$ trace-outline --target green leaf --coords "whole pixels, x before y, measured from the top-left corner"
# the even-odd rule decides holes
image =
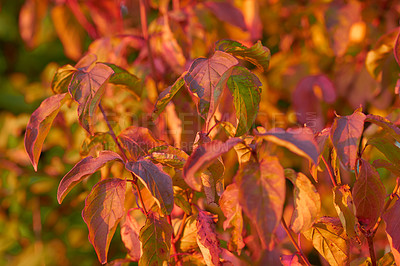
[[[236,41],[230,40],[220,40],[215,45],[215,51],[222,51],[230,54],[241,59],[246,60],[252,63],[257,66],[260,70],[265,71],[268,69],[271,56],[270,50],[266,47],[259,41],[251,47],[249,48],[240,43]]]
[[[172,86],[170,86],[160,93],[154,107],[153,113],[152,118],[153,116],[153,120],[155,120],[165,108],[172,99],[180,89],[184,86],[185,82],[184,78],[187,72],[184,72],[174,83]]]
[[[84,141],[81,147],[80,151],[80,155],[83,157],[90,155],[95,155],[104,150],[108,150],[110,151],[117,152],[118,149],[112,137],[109,133],[101,132],[97,132],[92,136],[88,136]]]
[[[188,200],[186,195],[186,191],[176,186],[173,187],[174,193],[174,203],[179,207],[188,215],[189,215],[192,213],[192,209],[190,204]]]
[[[330,217],[322,217],[319,221],[314,224],[312,228],[302,234],[309,240],[312,241],[313,245],[318,252],[327,260],[330,265],[336,265],[340,266],[346,264],[349,258],[349,247],[347,242],[345,233],[340,223],[339,219]]]
[[[150,192],[156,201],[158,206],[160,207],[163,213],[167,215],[171,213],[174,203],[172,180],[162,169],[161,165],[156,165],[148,160],[140,160],[136,162],[129,162],[125,164],[126,169],[134,174],[140,179],[143,184]]]
[[[287,175],[288,179],[293,183],[294,187],[294,211],[292,216],[291,225],[291,229],[296,233],[304,232],[310,228],[319,215],[321,207],[321,202],[320,197],[316,189],[307,176],[301,173],[297,173],[297,175]]]
[[[50,130],[51,126],[61,107],[68,97],[66,97],[67,93],[60,94],[54,95],[44,100],[41,104],[32,114],[29,120],[26,130],[24,139],[25,149],[34,168],[37,172],[37,167],[42,148],[44,141]]]
[[[52,80],[51,87],[52,91],[56,94],[59,94],[63,93],[68,92],[68,87],[69,85],[73,75],[77,70],[76,68],[70,65],[65,65],[65,66],[58,68]]]
[[[364,121],[366,117],[361,111],[361,109],[357,109],[352,115],[346,116],[340,116],[336,118],[331,128],[331,132],[330,136],[333,144],[342,163],[348,170],[354,170],[357,156],[358,145],[363,131]]]
[[[349,185],[341,185],[333,188],[333,200],[334,206],[344,229],[348,237],[352,238],[357,236],[356,229],[357,223],[355,215],[356,211]]]
[[[376,159],[372,164],[374,168],[384,168],[388,170],[394,174],[394,175],[399,176],[400,176],[400,171],[399,167],[397,167],[391,163],[386,160],[382,159]]]
[[[282,214],[285,197],[285,182],[284,171],[277,158],[273,157],[263,156],[258,163],[251,161],[245,164],[241,165],[235,179],[238,185],[239,191],[239,202],[244,212],[254,224],[260,238],[263,248],[272,248],[272,236],[280,222]]]
[[[400,242],[399,227],[398,227],[400,219],[400,201],[396,200],[395,204],[384,213],[382,217],[385,222],[386,226],[386,232],[393,255],[397,265],[399,265],[400,263]]]
[[[373,227],[380,216],[383,210],[386,195],[386,191],[377,171],[366,161],[360,158],[360,168],[358,176],[353,188],[353,193],[352,191],[355,206],[356,208],[356,216],[361,226],[362,226],[367,230]]]
[[[292,129],[290,128],[286,131],[280,128],[276,128],[267,132],[263,133],[255,132],[256,138],[261,139],[272,142],[276,144],[284,147],[295,153],[308,159],[317,165],[319,156],[318,145],[314,138],[314,134],[310,128],[305,127],[303,128],[296,128]]]
[[[99,261],[103,264],[107,262],[107,255],[110,243],[119,222],[125,213],[124,207],[126,186],[126,181],[120,179],[114,178],[112,179],[106,179],[101,181],[95,185],[85,201],[85,205],[82,216],[89,229],[89,239],[96,251]]]
[[[394,164],[398,166],[400,166],[400,148],[394,143],[396,142],[390,135],[386,134],[384,135],[380,134],[376,137],[370,138],[367,143],[367,145],[371,145],[375,146],[378,150],[384,154],[386,158]]]
[[[256,118],[258,112],[261,95],[261,91],[260,86],[262,85],[258,78],[246,68],[237,66],[239,67],[233,67],[231,74],[227,82],[227,86],[231,92],[234,98],[234,104],[236,111],[236,116],[238,120],[237,130],[235,136],[240,136],[248,132],[252,126]]]
[[[395,139],[399,142],[400,142],[400,129],[390,121],[387,119],[378,115],[368,114],[365,119],[365,122],[368,122],[373,123],[383,128],[383,130],[389,134]]]
[[[382,257],[378,260],[377,265],[380,266],[396,266],[395,259],[392,252],[388,252]]]
[[[141,228],[139,238],[142,244],[142,255],[139,261],[139,266],[167,265],[170,258],[170,252],[172,232],[173,230],[171,225],[167,221],[166,217],[160,217],[157,213],[150,211],[147,216],[145,225]]]
[[[187,218],[184,227],[182,234],[182,235],[176,243],[176,246],[179,247],[180,251],[185,252],[198,248],[197,239],[197,225],[196,227],[197,219],[197,215],[192,215]],[[177,231],[182,222],[182,220],[178,220],[175,225],[176,228],[175,233],[177,233]]]
[[[220,250],[219,246],[220,244],[215,230],[215,224],[212,215],[206,212],[199,210],[196,226],[197,228],[197,243],[199,246],[202,254],[207,266],[214,266],[220,265],[219,260],[219,256]]]
[[[150,149],[149,152],[150,156],[152,160],[162,164],[165,165],[176,168],[183,168],[184,165],[189,156],[189,155],[182,150],[179,149],[172,146],[167,145],[163,145]]]
[[[142,92],[143,84],[142,86],[142,81],[136,76],[130,73],[126,70],[115,65],[110,63],[99,63],[105,65],[111,68],[114,72],[110,77],[108,81],[110,83],[117,85],[123,85],[138,96],[140,96]]]

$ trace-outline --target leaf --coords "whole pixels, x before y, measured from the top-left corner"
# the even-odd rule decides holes
[[[280,256],[280,260],[283,266],[298,266],[302,265],[299,261],[297,254],[293,254],[291,255],[282,255]]]
[[[139,239],[140,226],[131,214],[131,212],[135,209],[130,209],[127,213],[125,219],[121,225],[121,238],[124,244],[128,251],[129,256],[132,260],[137,261],[140,259],[141,253],[141,243]]]
[[[378,260],[377,265],[380,266],[396,266],[395,259],[392,252],[388,252],[382,257]]]
[[[280,128],[276,128],[265,133],[255,132],[254,133],[257,139],[261,139],[272,142],[276,144],[284,147],[295,153],[308,159],[317,165],[318,161],[319,153],[318,146],[314,138],[314,134],[310,128],[305,127],[303,128],[290,128],[286,131]]]
[[[19,29],[20,35],[23,40],[28,47],[28,48],[32,50],[38,46],[41,42],[42,37],[44,29],[43,24],[44,19],[45,19],[48,7],[48,1],[28,0],[22,6],[19,12]]]
[[[142,244],[142,255],[139,261],[139,266],[158,265],[164,265],[168,262],[170,258],[170,254],[171,240],[173,230],[171,225],[167,221],[166,217],[160,217],[157,213],[150,211],[148,214],[145,225],[141,229],[139,238]]]
[[[80,155],[83,157],[90,155],[94,156],[95,155],[104,150],[108,150],[110,151],[117,152],[118,149],[112,137],[109,133],[103,132],[97,132],[92,136],[88,136],[84,141],[81,147],[80,151]]]
[[[367,231],[373,227],[380,216],[383,210],[386,194],[386,190],[381,181],[378,173],[366,160],[360,159],[360,169],[355,183],[352,191],[354,202],[356,209],[356,216],[361,226],[363,226]]]
[[[68,92],[68,87],[72,78],[73,74],[78,70],[76,68],[68,64],[62,67],[58,68],[52,80],[51,87],[52,90],[55,94],[59,94],[63,93]]]
[[[249,48],[240,43],[236,41],[230,40],[219,40],[215,45],[215,50],[224,52],[232,55],[239,58],[250,62],[256,66],[261,70],[265,72],[268,69],[271,57],[270,51],[267,47],[263,46],[261,42],[259,41],[251,47]]]
[[[349,185],[341,185],[333,187],[333,203],[342,225],[348,237],[352,238],[357,236],[356,229],[357,223],[355,213],[356,215],[356,210],[355,206],[353,202],[353,198],[350,189]]]
[[[95,114],[96,109],[99,104],[105,88],[105,85],[108,79],[114,72],[111,68],[106,65],[97,63],[89,70],[85,70],[81,69],[75,72],[70,83],[68,88],[69,92],[74,99],[79,105],[78,110],[79,121],[81,125],[89,134],[93,135],[93,118]]]
[[[333,144],[342,163],[348,170],[353,170],[356,162],[358,145],[363,131],[364,123],[366,117],[359,108],[352,115],[346,116],[340,116],[336,118],[331,128],[331,132],[330,136]]]
[[[207,265],[210,266],[219,265],[219,255],[220,251],[219,242],[217,235],[215,231],[215,224],[211,215],[205,212],[200,210],[198,216],[196,225],[197,229],[197,242],[199,246],[204,259]]]
[[[109,63],[99,63],[110,67],[113,71],[114,72],[109,78],[108,82],[117,85],[123,85],[138,96],[140,96],[141,95],[143,86],[142,85],[142,81],[136,76],[130,73],[126,70],[113,64]]]
[[[94,173],[102,167],[108,162],[114,160],[118,160],[123,161],[121,157],[117,153],[109,151],[102,151],[97,158],[93,158],[92,156],[88,156],[80,161],[64,176],[59,185],[57,193],[57,201],[61,204],[63,200],[66,196],[72,189],[76,185],[86,177]]]
[[[150,192],[154,198],[164,214],[169,215],[173,208],[174,202],[172,182],[172,179],[163,171],[161,166],[153,164],[150,160],[140,160],[136,162],[128,162],[125,166],[127,170],[133,173],[137,176]]]
[[[310,241],[312,241],[313,245],[318,252],[327,260],[330,265],[336,265],[340,266],[346,264],[349,258],[349,248],[346,240],[346,236],[339,220],[340,219],[329,217],[322,217],[318,222],[314,224],[312,228],[302,234]]]
[[[186,220],[183,230],[182,235],[176,243],[176,246],[179,247],[180,251],[185,252],[198,248],[197,239],[197,232],[198,232],[196,224],[197,224],[197,215],[190,215]],[[178,220],[175,225],[175,227],[180,226],[182,222],[182,220]],[[200,265],[204,265],[204,261],[203,263]],[[175,232],[177,233],[178,228]]]
[[[184,165],[189,156],[189,155],[184,152],[184,151],[169,145],[162,145],[149,150],[149,153],[152,160],[165,165],[176,168],[183,168]]]
[[[43,144],[46,137],[49,132],[51,126],[61,107],[67,98],[66,97],[66,93],[62,94],[54,95],[44,100],[41,104],[32,114],[27,125],[24,141],[25,149],[34,168],[37,172],[37,167]]]
[[[376,168],[384,168],[388,170],[394,174],[394,175],[399,176],[400,176],[400,171],[399,167],[397,167],[391,163],[386,160],[382,159],[376,159],[372,164],[373,167]]]
[[[238,138],[232,138],[224,142],[217,140],[212,141],[198,146],[194,151],[189,157],[186,162],[183,169],[183,176],[187,184],[193,189],[200,192],[202,186],[200,177],[195,174],[212,165],[213,161],[223,154],[227,152],[239,143],[243,141]]]
[[[231,227],[233,227],[231,234],[231,239],[228,244],[228,249],[232,251],[236,250],[240,256],[241,250],[245,245],[243,241],[242,233],[243,229],[243,224],[242,209],[239,203],[239,189],[236,183],[233,183],[226,187],[224,192],[220,198],[219,203],[222,211],[227,219],[223,222],[223,229],[225,230]]]
[[[371,145],[375,146],[378,150],[384,154],[386,158],[394,164],[398,166],[400,166],[400,148],[394,143],[396,142],[390,135],[386,134],[384,135],[380,134],[379,136],[371,138],[368,140],[367,145]]]
[[[222,21],[226,22],[239,28],[244,31],[248,30],[247,29],[247,28],[243,14],[241,11],[229,2],[228,2],[207,1],[203,3],[216,17]]]
[[[277,158],[273,157],[263,156],[258,163],[252,161],[240,166],[238,173],[235,177],[239,190],[239,202],[245,213],[254,224],[260,238],[263,248],[271,249],[272,240],[272,236],[280,222],[282,214],[285,197],[285,182],[284,171]]]
[[[188,200],[187,201],[186,191],[176,186],[173,187],[174,193],[174,203],[184,211],[187,215],[191,215],[192,211],[191,205],[190,204]]]
[[[388,133],[399,142],[400,142],[400,129],[390,121],[387,119],[377,115],[369,114],[368,114],[365,119],[365,122],[368,122],[373,123],[383,128],[384,131]]]
[[[252,73],[244,67],[233,67],[231,74],[227,82],[227,86],[233,95],[234,99],[234,103],[236,111],[236,116],[238,120],[238,124],[235,136],[240,136],[248,132],[252,126],[256,118],[258,112],[261,95],[261,91],[260,86],[262,85],[258,78]]]
[[[220,51],[216,51],[212,57],[208,59],[204,58],[199,58],[194,61],[190,67],[187,74],[184,76],[184,80],[190,91],[197,99],[197,106],[199,114],[206,119],[209,108],[212,97],[213,99],[212,94],[222,75],[231,67],[238,64],[238,61],[232,56],[226,53]]]
[[[167,105],[181,88],[184,86],[185,82],[184,78],[187,72],[184,72],[174,83],[173,85],[168,87],[164,91],[159,94],[153,113],[153,120],[155,120],[165,108]]]
[[[397,35],[394,46],[393,50],[395,59],[399,66],[400,66],[400,30],[399,33]]]
[[[309,229],[320,214],[321,204],[320,196],[314,186],[308,178],[308,177],[301,173],[297,173],[297,175],[287,175],[288,179],[293,183],[294,187],[294,211],[292,216],[291,225],[291,229],[297,234],[305,231]]]
[[[105,179],[97,183],[93,188],[85,201],[85,206],[82,213],[82,216],[89,229],[89,239],[96,251],[99,261],[103,264],[107,262],[107,255],[110,243],[119,222],[125,213],[124,208],[126,185],[126,181],[116,178],[111,179]]]
[[[395,204],[384,213],[382,217],[385,222],[386,226],[386,232],[393,255],[397,265],[399,265],[400,263],[400,236],[398,232],[399,229],[398,224],[399,226],[400,216],[400,201],[396,200]]]
[[[162,142],[154,138],[151,132],[148,128],[131,126],[122,131],[118,136],[118,138],[122,145],[129,154],[130,157],[134,160],[136,160],[143,156],[148,155],[148,150],[153,149],[153,148],[163,144]]]

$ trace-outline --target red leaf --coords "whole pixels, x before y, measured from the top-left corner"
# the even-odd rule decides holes
[[[381,127],[394,138],[399,142],[400,142],[400,130],[394,123],[389,120],[383,117],[377,115],[369,114],[368,114],[365,119],[365,122],[370,122],[375,124]]]
[[[220,249],[219,244],[220,244],[215,231],[215,224],[211,215],[205,212],[200,210],[198,214],[197,225],[196,223],[197,229],[197,242],[203,255],[204,260],[208,266],[213,265],[219,265],[219,257]]]
[[[127,170],[135,174],[142,182],[150,192],[154,198],[164,214],[170,214],[173,208],[174,202],[172,181],[171,177],[166,174],[162,169],[162,165],[156,165],[148,160],[140,160],[136,162],[128,162],[125,166]]]
[[[243,14],[240,10],[228,2],[209,1],[205,1],[204,4],[217,18],[223,21],[238,27],[244,31],[248,30],[247,29]]]
[[[358,145],[360,140],[361,135],[363,131],[364,123],[366,117],[359,108],[352,115],[346,116],[340,116],[336,118],[331,128],[331,132],[330,136],[333,144],[342,163],[348,170],[353,170],[356,162]]]
[[[124,221],[121,226],[121,238],[124,243],[125,247],[128,249],[130,258],[135,261],[139,261],[141,254],[141,243],[139,239],[140,227],[136,220],[134,218],[130,213],[134,210],[132,209],[128,211]]]
[[[378,172],[366,161],[360,158],[360,171],[357,178],[352,191],[354,204],[356,208],[356,216],[360,224],[367,230],[372,228],[381,214],[383,209],[386,195],[386,191],[384,186],[381,181]]]
[[[79,104],[78,109],[79,121],[81,125],[89,134],[93,134],[93,118],[97,107],[99,103],[104,92],[106,82],[108,79],[114,72],[111,67],[104,64],[99,63],[90,68],[86,69],[80,68],[74,74],[68,88],[69,92],[76,102]]]
[[[398,35],[397,35],[393,51],[394,52],[394,56],[396,60],[400,67],[400,31]]]
[[[272,142],[276,144],[287,148],[293,152],[306,158],[307,158],[315,164],[317,164],[319,155],[318,146],[314,138],[314,134],[310,128],[305,127],[303,128],[297,128],[293,129],[291,128],[286,131],[280,128],[276,128],[265,133],[254,132],[259,139],[263,139]]]
[[[280,256],[280,260],[283,266],[299,266],[303,265],[299,262],[298,257],[296,254],[291,254],[293,255],[282,255]]]
[[[387,211],[382,217],[386,224],[386,231],[387,235],[391,248],[394,257],[397,265],[400,265],[400,236],[399,232],[400,214],[400,202],[398,199],[393,206],[389,209]]]
[[[254,224],[260,238],[263,248],[272,249],[272,236],[280,222],[282,214],[285,197],[285,181],[284,170],[276,157],[265,157],[258,163],[254,162],[250,162],[241,166],[235,178],[239,188],[239,202],[246,214]]]
[[[239,138],[232,138],[224,142],[217,140],[212,141],[198,146],[194,151],[189,157],[186,162],[183,169],[183,176],[187,184],[193,189],[197,191],[201,191],[201,181],[200,177],[196,175],[196,173],[208,167],[212,164],[214,160],[234,147],[234,146],[243,141]]]
[[[41,104],[33,113],[29,120],[25,134],[24,142],[26,151],[36,172],[37,170],[37,166],[41,152],[44,141],[46,137],[49,132],[50,128],[64,101],[66,93],[62,94],[54,95],[44,100]]]
[[[121,157],[116,153],[109,151],[102,151],[97,158],[93,158],[91,155],[83,159],[79,162],[64,176],[59,185],[57,193],[57,199],[60,204],[71,189],[86,177],[94,173],[102,167],[108,162],[113,160],[117,160],[123,161]]]
[[[103,264],[107,262],[107,255],[110,243],[119,222],[125,212],[124,207],[126,185],[126,181],[116,178],[112,179],[106,179],[99,182],[95,185],[85,201],[85,205],[82,216],[89,229],[89,239],[96,251],[99,261]]]

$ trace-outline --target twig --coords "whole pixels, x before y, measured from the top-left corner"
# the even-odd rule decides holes
[[[182,222],[177,233],[175,237],[173,238],[172,243],[176,243],[178,241],[182,234],[184,229],[185,225],[184,225],[188,216],[186,213],[185,213],[183,217]]]
[[[322,159],[327,169],[332,183],[335,188],[338,185],[334,176],[331,170],[330,166],[327,162],[323,156],[321,156]]]
[[[174,232],[172,232],[171,241],[172,239],[171,243],[171,247],[172,251],[173,254],[177,254],[175,243],[173,240],[175,239]],[[182,265],[182,264],[179,259],[178,256],[174,256],[174,258],[176,265]],[[168,215],[167,218],[168,222],[171,226],[172,227],[171,215]]]
[[[285,222],[283,217],[282,216],[281,222],[283,227],[290,239],[292,243],[296,249],[303,261],[307,266],[311,266],[311,265],[307,258],[302,251],[296,242],[291,234],[289,229]]]
[[[377,266],[376,258],[374,249],[373,240],[373,236],[374,238],[373,234],[368,234],[370,235],[366,235],[367,240],[368,244],[369,250],[372,266]]]

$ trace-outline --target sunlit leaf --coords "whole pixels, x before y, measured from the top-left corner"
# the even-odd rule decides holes
[[[89,239],[96,251],[99,261],[103,264],[107,262],[107,255],[110,243],[119,222],[125,212],[124,207],[126,185],[126,181],[120,179],[115,178],[111,179],[104,179],[95,185],[85,201],[85,205],[82,216],[89,229]]]
[[[61,107],[67,98],[66,97],[66,93],[52,96],[44,100],[41,104],[32,114],[28,123],[25,134],[24,142],[26,151],[33,166],[36,171],[43,144],[46,137],[50,130],[51,126]]]
[[[355,166],[357,155],[358,146],[363,129],[366,116],[358,108],[352,115],[346,116],[341,116],[336,118],[331,128],[331,138],[332,142],[343,165],[349,170],[353,170]]]
[[[86,70],[80,69],[74,73],[68,89],[70,94],[79,105],[78,110],[79,121],[81,125],[88,133],[93,134],[93,119],[94,115],[102,96],[104,92],[106,82],[108,79],[114,72],[111,68],[103,64],[95,64],[90,70]]]
[[[386,195],[386,191],[378,173],[366,160],[360,159],[360,168],[358,176],[356,181],[354,185],[352,193],[354,202],[356,209],[356,216],[360,224],[367,230],[372,228],[381,214],[383,209]]]
[[[48,6],[48,1],[32,0],[27,0],[22,6],[20,10],[19,17],[19,30],[21,37],[29,48],[32,49],[36,48],[40,43],[40,38],[43,33],[43,21],[45,17]]]
[[[189,155],[182,150],[179,149],[172,146],[164,145],[162,145],[149,150],[149,152],[151,159],[162,164],[170,166],[176,168],[183,168],[184,165],[189,156]]]
[[[161,165],[156,165],[148,160],[140,160],[136,162],[128,162],[125,166],[127,170],[133,173],[137,176],[150,192],[154,198],[164,214],[170,214],[173,208],[174,202],[172,180],[162,169]]]
[[[113,64],[109,63],[100,63],[106,65],[111,68],[114,72],[110,77],[108,81],[110,83],[118,85],[123,85],[138,96],[140,96],[142,92],[142,81],[136,76],[130,73],[126,70]]]
[[[121,238],[126,248],[128,249],[130,258],[135,261],[139,261],[141,254],[141,243],[139,239],[140,226],[139,225],[132,214],[130,213],[134,210],[132,209],[128,211],[124,221],[122,222],[121,227]]]
[[[392,252],[389,252],[387,253],[377,261],[377,265],[380,266],[394,266],[396,265],[394,256]]]
[[[246,214],[254,224],[260,238],[263,248],[271,248],[272,240],[272,236],[280,222],[282,214],[285,197],[285,182],[284,171],[276,157],[271,157],[263,156],[259,163],[251,161],[243,165],[241,165],[235,179],[238,185],[239,191],[239,202]]]
[[[265,71],[268,69],[271,57],[270,51],[267,47],[263,46],[261,42],[259,41],[251,47],[249,48],[240,43],[236,41],[230,40],[220,40],[215,45],[215,51],[222,51],[231,54],[236,57],[250,62],[257,66],[260,70]]]
[[[176,242],[176,246],[179,247],[180,250],[184,252],[198,248],[197,239],[197,215],[192,215],[187,218],[184,227],[182,234],[182,237]],[[176,226],[180,226],[182,222],[181,220],[177,220]]]
[[[388,170],[397,176],[400,176],[400,171],[399,167],[396,166],[386,160],[382,159],[376,159],[372,164],[373,167],[376,168],[384,168]]]
[[[322,217],[318,222],[314,224],[312,228],[302,234],[309,240],[312,241],[313,245],[318,252],[327,260],[330,265],[336,265],[340,266],[346,264],[349,258],[349,247],[346,240],[346,236],[339,219],[330,217]]]
[[[184,72],[174,83],[173,85],[168,87],[164,91],[159,94],[153,113],[153,119],[157,118],[160,113],[164,110],[167,105],[172,99],[179,90],[183,87],[185,83],[184,76],[185,76],[187,72]]]
[[[238,64],[238,61],[232,56],[226,53],[220,51],[216,51],[212,57],[208,59],[204,58],[199,58],[194,61],[190,67],[187,74],[184,77],[185,82],[189,89],[192,94],[196,97],[198,101],[197,106],[199,114],[203,117],[206,118],[210,106],[210,102],[212,98],[212,94],[222,75],[231,67]]]
[[[310,128],[305,127],[303,128],[296,128],[292,129],[290,128],[286,131],[280,128],[276,128],[265,133],[254,132],[257,138],[272,142],[276,144],[287,148],[291,151],[310,160],[316,165],[318,161],[319,153],[318,146],[314,138],[314,134]]]
[[[291,225],[291,229],[296,233],[304,232],[310,228],[319,215],[321,207],[321,202],[320,197],[316,189],[307,176],[301,173],[297,173],[297,175],[287,175],[288,179],[293,183],[294,187],[294,212],[292,216]]]
[[[219,245],[220,245],[215,229],[215,224],[212,215],[200,210],[198,214],[197,222],[196,227],[197,225],[197,242],[200,248],[202,254],[205,261],[208,266],[215,266],[219,265],[219,257],[220,249]]]
[[[142,244],[142,255],[139,261],[139,266],[158,265],[166,265],[170,258],[171,238],[173,230],[171,225],[167,221],[166,217],[161,217],[156,213],[150,211],[147,216],[146,223],[141,229],[139,238]]]
[[[235,250],[239,254],[244,247],[244,243],[242,235],[243,225],[242,209],[239,203],[239,190],[236,183],[233,183],[227,186],[219,201],[220,207],[224,214],[227,219],[224,221],[223,226],[224,230],[233,227],[231,234],[231,238],[228,244],[228,249],[232,251]]]
[[[238,27],[243,30],[246,30],[247,28],[244,18],[243,13],[229,2],[209,1],[207,1],[203,3],[217,18],[223,21]]]
[[[183,169],[183,175],[186,182],[192,189],[199,191],[201,190],[201,181],[200,177],[195,174],[202,170],[212,165],[212,164],[218,157],[227,152],[239,143],[243,141],[238,138],[232,138],[224,142],[216,140],[198,146],[194,151],[189,157],[186,162]]]
[[[298,256],[295,254],[291,255],[282,255],[280,256],[280,260],[283,266],[298,266],[302,265],[299,261]]]
[[[356,229],[357,223],[355,213],[356,215],[356,211],[349,185],[341,185],[333,187],[333,200],[334,206],[344,229],[347,235],[351,238],[356,237],[357,233],[356,234]]]
[[[192,213],[192,209],[190,204],[185,193],[186,191],[176,186],[173,187],[174,193],[174,203],[179,207],[188,215],[189,215]]]
[[[399,265],[400,263],[400,242],[399,227],[398,227],[400,220],[400,201],[396,200],[395,204],[384,213],[382,217],[386,224],[386,232],[391,248],[393,255],[397,265]]]
[[[400,148],[396,145],[396,141],[390,135],[386,134],[384,135],[380,134],[379,136],[371,138],[368,140],[367,145],[372,145],[374,146],[386,156],[386,158],[394,164],[400,166]]]
[[[117,147],[112,137],[109,133],[101,132],[97,132],[92,136],[88,136],[83,143],[80,150],[80,154],[83,158],[89,155],[95,156],[99,152],[106,150],[117,152]]]
[[[109,151],[102,151],[97,158],[93,158],[92,156],[88,156],[80,161],[64,176],[59,185],[57,193],[57,199],[60,204],[66,196],[72,189],[76,185],[86,177],[94,173],[102,167],[108,162],[114,160],[118,160],[123,161],[121,157],[116,153]]]
[[[65,66],[58,68],[57,71],[54,76],[51,84],[51,88],[54,93],[58,94],[68,92],[68,87],[72,78],[73,74],[78,70],[76,68],[70,65],[65,65]]]
[[[378,115],[368,114],[365,119],[365,122],[368,122],[373,123],[383,128],[384,131],[388,133],[399,142],[400,142],[400,129],[390,121],[387,119]]]

